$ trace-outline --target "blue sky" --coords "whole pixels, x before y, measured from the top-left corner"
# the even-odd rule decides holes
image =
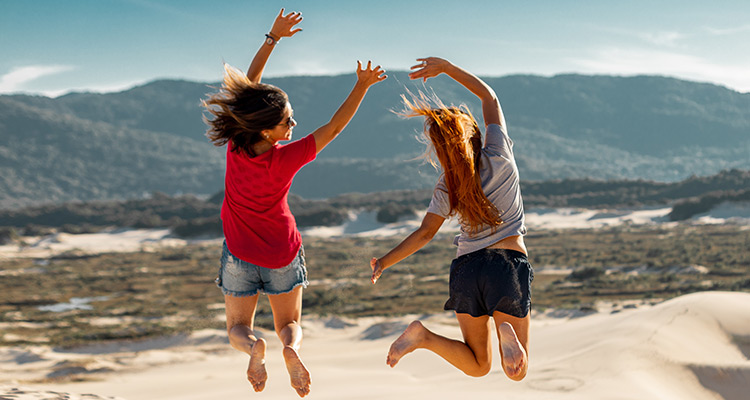
[[[71,91],[118,91],[159,78],[175,78],[212,82],[220,80],[223,60],[242,69],[246,68],[281,7],[303,12],[302,33],[280,43],[266,69],[266,76],[325,75],[354,72],[357,59],[371,59],[388,70],[407,70],[417,57],[433,55],[447,58],[479,75],[537,74],[548,76],[561,73],[625,75],[654,74],[723,85],[741,92],[750,92],[750,1],[639,0],[623,1],[510,1],[494,0],[366,1],[302,0],[295,1],[91,0],[0,0],[0,93],[37,93],[54,96]]]

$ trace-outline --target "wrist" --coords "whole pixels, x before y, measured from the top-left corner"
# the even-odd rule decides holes
[[[276,41],[280,41],[282,37],[282,36],[273,32],[274,31],[269,31],[267,35],[268,36],[269,36]]]
[[[265,34],[266,39],[264,43],[270,46],[274,46],[279,42],[280,38],[270,32],[267,34]]]

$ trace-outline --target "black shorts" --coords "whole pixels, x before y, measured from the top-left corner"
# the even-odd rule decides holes
[[[449,298],[443,309],[469,314],[475,317],[486,315],[492,316],[495,310],[521,319],[528,314],[531,306],[531,283],[534,277],[533,270],[525,254],[514,250],[500,249],[483,249],[459,257],[453,260],[450,270],[449,293]]]

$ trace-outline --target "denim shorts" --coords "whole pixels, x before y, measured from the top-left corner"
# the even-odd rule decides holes
[[[531,309],[531,286],[534,276],[533,269],[525,254],[514,250],[485,248],[459,257],[453,260],[450,270],[449,287],[449,298],[444,307],[445,310],[453,310],[458,313],[465,313],[477,317],[485,315],[492,316],[495,311],[521,318],[525,317]]]
[[[307,287],[308,283],[303,247],[301,246],[297,256],[289,265],[276,269],[261,267],[239,259],[232,255],[224,241],[218,276],[215,281],[224,294],[239,297],[253,296],[259,293],[263,293],[272,295],[288,293],[298,286]]]

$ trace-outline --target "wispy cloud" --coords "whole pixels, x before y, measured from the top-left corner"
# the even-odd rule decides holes
[[[7,93],[20,91],[24,90],[24,85],[38,79],[46,76],[53,75],[72,70],[75,67],[63,65],[32,65],[28,66],[16,67],[0,77],[0,93]]]
[[[59,89],[43,90],[36,92],[45,96],[53,98],[74,92],[101,93],[121,92],[146,83],[149,81],[124,81],[122,82],[115,82],[106,84],[79,86],[72,86]]]
[[[644,43],[661,47],[678,47],[682,45],[685,39],[689,39],[694,34],[677,31],[663,31],[659,30],[655,31],[646,31],[620,28],[611,26],[589,25],[588,29],[608,35],[613,35],[628,39],[634,44],[638,41]]]
[[[647,42],[658,46],[673,47],[679,45],[679,41],[688,37],[688,35],[679,32],[675,32],[659,32],[645,33],[637,34],[638,37]]]
[[[750,75],[746,72],[750,69],[750,65],[731,65],[719,64],[697,56],[672,52],[637,49],[609,48],[604,48],[595,52],[592,57],[567,60],[580,68],[585,73],[625,75],[637,75],[642,74],[671,76],[684,79],[722,84],[743,92],[750,92]]]
[[[741,33],[750,32],[750,24],[747,24],[739,26],[726,28],[721,28],[705,27],[704,30],[713,35],[722,36],[727,35],[731,35]]]

